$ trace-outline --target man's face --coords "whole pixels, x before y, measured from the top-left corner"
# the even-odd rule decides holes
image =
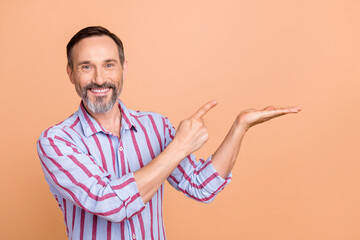
[[[124,63],[124,69],[121,65],[119,57],[117,45],[109,36],[95,36],[83,39],[75,45],[72,51],[73,69],[67,66],[67,71],[71,82],[75,85],[76,90],[88,111],[95,113],[104,113],[109,111],[117,101],[120,95],[122,89],[123,79],[126,75],[127,63]]]

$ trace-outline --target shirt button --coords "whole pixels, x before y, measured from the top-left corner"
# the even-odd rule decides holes
[[[121,145],[119,149],[121,151],[123,151],[123,147]]]
[[[132,238],[135,239],[136,239],[136,237],[135,233],[133,233]]]

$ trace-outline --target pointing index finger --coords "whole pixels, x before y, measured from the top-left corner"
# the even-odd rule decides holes
[[[191,116],[192,119],[198,119],[202,117],[212,108],[217,105],[217,101],[215,100],[213,100],[209,102],[204,105]]]

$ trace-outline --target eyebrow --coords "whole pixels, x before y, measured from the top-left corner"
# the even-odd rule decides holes
[[[79,66],[85,64],[90,64],[90,61],[84,60],[86,61],[81,61],[76,65]]]
[[[111,58],[110,59],[106,59],[104,62],[108,63],[109,62],[119,62],[115,59]]]
[[[90,64],[90,61],[86,60],[82,61],[81,61],[76,65],[79,66],[85,64]],[[118,62],[116,59],[112,58],[104,60],[105,63],[114,62]]]

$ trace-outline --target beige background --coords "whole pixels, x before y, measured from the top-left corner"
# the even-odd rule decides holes
[[[233,182],[209,205],[203,205],[187,198],[166,184],[165,199],[165,223],[168,239],[224,239],[277,240],[300,239],[352,240],[360,239],[360,126],[360,65],[360,2],[355,0],[321,0],[290,1],[286,0],[220,1],[125,1],[72,0],[54,1],[44,0],[24,1],[0,0],[0,17],[1,135],[1,170],[0,227],[1,239],[66,239],[66,232],[62,214],[51,194],[44,179],[36,151],[36,140],[44,129],[64,119],[76,110],[80,101],[67,78],[65,48],[68,41],[79,29],[91,25],[102,25],[114,32],[123,40],[130,69],[121,97],[129,108],[155,111],[168,116],[175,126],[209,99],[217,99],[220,104],[207,115],[206,120],[211,139],[198,153],[198,157],[207,157],[219,145],[237,114],[242,110],[250,107],[261,108],[271,104],[276,106],[299,105],[304,110],[297,115],[286,116],[251,129],[245,138],[237,164],[233,170]]]

